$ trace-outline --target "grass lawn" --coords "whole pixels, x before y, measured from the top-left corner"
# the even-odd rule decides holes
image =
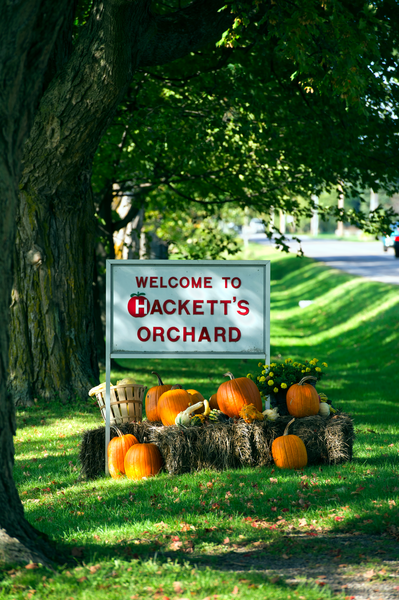
[[[359,589],[365,598],[399,598],[399,485],[398,474],[399,430],[399,380],[398,367],[399,300],[398,287],[367,281],[330,269],[310,259],[283,255],[269,248],[249,244],[244,258],[272,260],[271,353],[274,360],[289,358],[302,361],[316,357],[328,363],[327,374],[317,387],[331,398],[335,407],[354,416],[356,435],[353,462],[337,466],[310,466],[299,472],[282,471],[269,467],[220,472],[206,471],[176,476],[166,474],[136,483],[126,479],[115,481],[105,477],[92,481],[81,480],[77,455],[83,430],[101,425],[99,408],[91,401],[65,407],[57,403],[47,404],[40,401],[31,408],[17,411],[16,461],[14,474],[28,520],[69,551],[70,562],[51,571],[39,565],[30,569],[8,567],[0,578],[0,598],[139,599],[289,599],[360,598]],[[228,369],[237,377],[259,372],[256,360],[164,360],[121,361],[113,381],[129,375],[151,388],[157,382],[151,371],[159,371],[165,381],[197,389],[207,398],[216,391]],[[299,300],[315,301],[301,310]]]

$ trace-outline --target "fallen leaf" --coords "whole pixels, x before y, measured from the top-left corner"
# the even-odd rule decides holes
[[[232,593],[233,594],[238,594],[239,590],[238,586],[234,586]]]
[[[101,567],[101,565],[99,564],[95,565],[91,565],[89,569],[91,573],[96,573]]]
[[[177,581],[173,582],[173,587],[175,592],[179,594],[181,594],[183,592],[183,588],[180,582],[175,582]]]
[[[26,567],[24,568],[29,569],[35,569],[39,568],[39,565],[36,563],[30,563],[24,566]]]
[[[376,574],[374,570],[372,568],[371,570],[364,572],[363,575],[366,578],[371,579]]]

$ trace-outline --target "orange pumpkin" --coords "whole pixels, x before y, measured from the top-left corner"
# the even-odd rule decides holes
[[[317,379],[311,376],[306,376],[298,383],[291,386],[288,390],[286,396],[287,409],[290,414],[295,417],[304,417],[318,414],[320,406],[319,398],[316,390],[314,386],[306,382],[308,379]]]
[[[129,479],[138,480],[143,478],[157,475],[161,469],[163,464],[162,457],[158,448],[155,444],[149,443],[145,443],[141,444],[136,444],[130,448],[126,454],[124,464],[126,475]]]
[[[187,409],[192,401],[192,396],[186,391],[180,388],[182,386],[173,386],[172,389],[163,393],[158,402],[158,412],[161,420],[164,426],[174,425],[176,416],[181,412]]]
[[[214,394],[213,393],[209,399],[209,402],[210,408],[211,410],[215,409],[218,410],[219,408],[217,401],[217,393]]]
[[[297,435],[288,435],[289,426],[295,421],[295,417],[287,425],[282,436],[280,436],[273,441],[272,446],[272,455],[277,468],[300,469],[307,465],[308,458],[306,448],[304,443]]]
[[[199,392],[193,389],[187,389],[189,390],[185,390],[190,394],[191,398],[190,401],[190,405],[193,405],[199,402],[203,402],[205,400],[204,399],[203,395]],[[204,411],[204,406],[200,407],[202,408],[196,410],[193,414],[202,414]]]
[[[161,378],[157,372],[153,371],[152,370],[152,374],[156,375],[158,379],[158,385],[151,388],[148,391],[145,398],[145,410],[148,421],[154,422],[161,421],[160,416],[158,410],[158,402],[160,397],[164,392],[169,391],[172,387],[172,385],[166,384],[163,383]]]
[[[230,377],[230,380],[221,384],[218,389],[217,394],[217,403],[220,410],[231,418],[238,417],[241,409],[246,405],[253,404],[258,411],[262,413],[262,402],[260,393],[255,383],[248,378],[242,377],[235,379],[231,372],[229,372],[223,375]]]
[[[117,435],[111,439],[108,445],[107,452],[109,473],[113,479],[118,479],[125,474],[124,461],[127,451],[134,445],[139,443],[136,437],[131,434],[123,435],[119,429],[114,426],[110,427],[116,431]]]

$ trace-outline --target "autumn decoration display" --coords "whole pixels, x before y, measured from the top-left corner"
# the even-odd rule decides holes
[[[316,391],[316,386],[327,364],[314,359],[301,363],[286,359],[283,363],[259,364],[261,375],[235,378],[231,371],[224,374],[229,380],[220,383],[218,390],[207,399],[195,388],[183,389],[181,385],[165,385],[157,371],[152,371],[159,383],[147,391],[145,399],[146,421],[124,425],[125,436],[117,427],[111,425],[118,435],[110,441],[107,449],[109,472],[112,478],[119,479],[125,475],[130,479],[137,480],[158,474],[163,465],[170,474],[216,464],[221,468],[231,468],[239,464],[268,464],[273,461],[279,469],[300,469],[309,464],[327,460],[329,464],[336,464],[352,458],[353,426],[350,417],[336,410],[323,392]],[[273,398],[283,394],[283,401],[273,402]],[[299,435],[288,433],[297,418],[294,429]],[[198,453],[200,463],[195,466],[193,460]],[[93,471],[91,464],[87,468]]]
[[[306,448],[304,443],[300,437],[292,434],[288,434],[289,426],[295,421],[294,417],[287,425],[282,436],[277,437],[272,444],[272,454],[274,462],[278,468],[287,469],[300,469],[307,465],[308,459]]]

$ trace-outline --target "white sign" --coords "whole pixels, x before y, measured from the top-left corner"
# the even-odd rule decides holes
[[[259,358],[270,363],[270,261],[175,261],[107,260],[106,265],[106,405],[105,450],[106,471],[108,475],[107,449],[110,438],[110,384],[111,358],[143,358],[152,357],[175,358],[179,356],[186,358]]]
[[[241,358],[243,354],[256,358],[263,358],[268,354],[269,342],[269,302],[270,294],[269,261],[172,261],[108,260],[107,265],[107,339],[112,357],[175,357],[181,355],[188,357],[218,357]]]

